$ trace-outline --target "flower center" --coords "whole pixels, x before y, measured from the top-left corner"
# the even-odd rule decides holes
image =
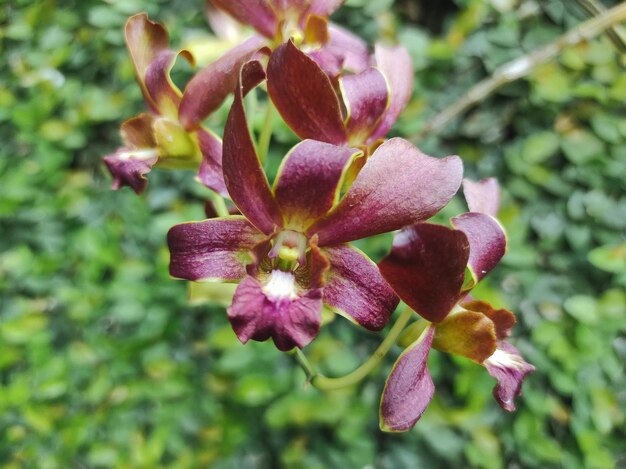
[[[292,272],[286,272],[279,269],[275,269],[271,273],[267,282],[262,288],[263,292],[269,299],[274,301],[281,300],[294,300],[298,298],[295,277]]]
[[[305,264],[306,260],[306,250],[308,241],[305,235],[296,231],[284,230],[279,233],[274,241],[273,247],[268,254],[269,258],[276,261],[277,267],[286,272],[291,272],[296,268]]]

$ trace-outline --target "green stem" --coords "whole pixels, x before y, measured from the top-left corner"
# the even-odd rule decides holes
[[[316,372],[301,350],[297,349],[295,355],[296,359],[305,372],[308,380],[314,386],[321,390],[336,390],[356,384],[366,377],[381,361],[389,351],[414,314],[410,308],[407,308],[399,317],[383,341],[370,357],[359,367],[347,375],[337,378],[330,378]]]
[[[258,154],[261,165],[265,162],[268,152],[273,129],[274,113],[275,109],[271,101],[269,99],[266,101],[267,105],[263,126],[260,133],[258,141]]]
[[[224,200],[222,196],[216,192],[212,192],[211,195],[212,202],[216,212],[219,217],[225,217],[230,216],[228,209]]]

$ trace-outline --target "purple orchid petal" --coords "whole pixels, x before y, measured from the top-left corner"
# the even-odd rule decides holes
[[[366,42],[349,31],[335,24],[330,23],[329,26],[329,34],[330,38],[328,42],[322,49],[324,54],[329,54],[338,58],[342,64],[342,68],[354,73],[359,73],[370,67],[370,54]]]
[[[185,88],[179,110],[180,123],[188,130],[196,129],[206,117],[217,109],[228,95],[235,89],[240,69],[244,63],[254,58],[257,54],[265,53],[269,50],[264,48],[265,40],[258,36],[253,36],[231,50],[196,74],[189,82]]]
[[[378,264],[383,276],[403,301],[424,318],[431,322],[437,323],[443,320],[457,303],[463,295],[461,291],[470,250],[469,242],[463,232],[443,226],[426,223],[419,223],[404,230],[396,235],[391,253]]]
[[[364,144],[372,132],[377,126],[387,107],[389,97],[387,83],[382,73],[377,68],[370,68],[358,74],[348,75],[340,78],[340,85],[347,112],[346,128],[352,145]]]
[[[381,398],[380,411],[380,429],[389,432],[401,432],[410,430],[424,413],[433,396],[435,387],[427,367],[427,360],[434,334],[434,327],[428,327],[417,340],[402,353],[396,362],[388,378]]]
[[[470,246],[469,267],[476,283],[479,281],[494,268],[505,254],[507,242],[505,232],[499,223],[493,217],[480,213],[469,212],[461,215],[452,219],[453,226],[459,230],[463,231],[469,240]]]
[[[535,370],[534,366],[526,362],[515,347],[505,342],[500,342],[495,352],[483,364],[491,376],[495,378],[498,382],[493,391],[494,397],[501,407],[510,412],[515,411],[515,406],[514,399],[522,394],[521,388],[523,381],[527,375]]]
[[[286,351],[296,347],[302,348],[312,341],[319,332],[321,320],[322,298],[322,289],[309,290],[302,296],[290,291],[281,296],[280,288],[286,291],[290,289],[295,290],[293,274],[276,270],[266,285],[253,277],[247,276],[238,286],[234,296],[232,305],[228,308],[228,317],[237,336],[243,344],[251,340],[263,341],[272,338],[277,348],[282,351]],[[276,294],[271,293],[276,289]]]
[[[267,67],[268,83],[267,81],[268,92],[272,101],[289,127],[302,139],[312,139],[338,145],[346,143],[346,136],[338,98],[328,77],[315,61],[297,48],[291,40],[276,49],[272,54]]]
[[[389,106],[380,121],[380,123],[375,131],[372,135],[370,141],[385,137],[396,121],[401,113],[405,108],[411,97],[413,89],[413,65],[408,51],[403,46],[387,47],[377,44],[375,50],[376,67],[381,71],[388,81],[390,90],[390,99]]]
[[[226,187],[230,196],[241,212],[261,231],[267,234],[273,233],[275,226],[282,226],[282,218],[266,177],[259,160],[248,128],[243,101],[245,91],[262,80],[264,74],[260,62],[253,61],[245,64],[241,69],[240,76],[234,96],[234,100],[226,123],[224,133],[222,165]]]
[[[269,38],[273,37],[276,31],[276,17],[271,5],[272,2],[267,0],[211,0],[212,4],[226,12],[243,24],[247,24],[253,27],[260,33]]]
[[[312,140],[305,140],[294,147],[284,159],[275,182],[274,190],[276,199],[285,219],[285,226],[292,229],[303,231],[317,219],[326,214],[337,201],[344,177],[353,160],[363,154],[358,150],[329,144]]]
[[[462,307],[470,311],[480,312],[489,318],[494,323],[496,335],[498,340],[502,340],[510,336],[512,329],[517,322],[514,314],[510,311],[506,309],[496,309],[487,303],[482,301],[474,300],[462,303]]]
[[[145,13],[140,13],[129,18],[125,27],[125,34],[126,42],[134,67],[137,80],[140,86],[146,102],[151,112],[175,117],[177,107],[180,100],[180,91],[171,81],[169,73],[178,55],[181,55],[194,65],[193,56],[187,51],[176,52],[169,49],[169,36],[166,29],[161,24],[150,21]]]
[[[387,323],[399,301],[394,292],[381,275],[376,265],[362,252],[348,245],[340,245],[323,249],[324,253],[330,262],[330,268],[328,272],[324,289],[324,303],[337,313],[355,322],[368,330],[377,331],[382,329]]]
[[[197,130],[198,141],[203,158],[198,171],[198,178],[200,182],[210,189],[224,196],[228,195],[223,176],[222,167],[222,142],[216,135],[205,129],[201,128]]]
[[[468,206],[470,212],[475,212],[487,214],[495,218],[498,212],[500,204],[500,189],[499,184],[496,178],[487,178],[476,182],[466,178],[463,181],[463,190]]]
[[[324,17],[328,17],[341,6],[344,0],[313,0],[310,2],[309,13],[311,14],[318,15]]]
[[[434,348],[440,351],[463,356],[481,364],[496,351],[497,343],[495,324],[483,313],[471,311],[459,311],[447,316],[441,323],[437,324],[433,345]]]
[[[172,227],[168,233],[168,244],[170,252],[170,274],[174,277],[195,281],[234,281],[243,278],[246,274],[246,266],[251,260],[250,252],[257,244],[263,240],[264,236],[243,217],[232,216],[203,221],[180,224]]]
[[[422,153],[408,141],[400,138],[394,138],[382,144],[366,162],[348,191],[339,203],[327,216],[314,224],[307,232],[311,235],[317,233],[319,237],[319,246],[325,246],[343,243],[399,229],[430,217],[436,213],[448,203],[460,186],[462,177],[462,163],[459,157],[453,156],[441,159],[430,157]]]
[[[122,147],[112,154],[102,158],[113,178],[112,189],[116,190],[124,186],[129,186],[138,194],[142,193],[147,185],[147,179],[143,176],[150,172],[153,165],[158,161],[158,156],[154,150],[149,150],[133,149],[126,147]]]

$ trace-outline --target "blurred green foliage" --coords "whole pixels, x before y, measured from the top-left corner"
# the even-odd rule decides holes
[[[514,342],[539,370],[528,378],[516,414],[504,414],[491,398],[492,379],[476,365],[433,352],[430,363],[438,395],[413,432],[391,436],[378,432],[377,403],[391,360],[357,388],[325,394],[303,385],[303,372],[270,344],[239,345],[220,305],[188,305],[186,284],[168,278],[165,235],[171,224],[201,218],[208,192],[193,181],[193,173],[152,172],[147,193],[140,198],[128,190],[112,192],[99,157],[118,146],[117,124],[143,108],[123,42],[122,27],[127,16],[143,9],[169,27],[176,45],[206,30],[200,0],[7,1],[0,10],[0,280],[0,463],[6,468],[125,467],[272,467],[303,468],[526,467],[609,468],[626,466],[626,380],[623,369],[626,358],[626,113],[625,61],[605,37],[566,51],[557,62],[540,67],[530,77],[508,86],[435,136],[418,143],[430,155],[461,154],[469,177],[498,176],[504,191],[502,215],[511,243],[503,264],[475,295],[513,309],[520,319]],[[553,0],[350,1],[335,17],[369,39],[397,37],[412,52],[416,73],[415,97],[395,130],[398,135],[413,136],[428,119],[501,64],[550,41],[585,17],[574,2]],[[306,351],[324,372],[336,376],[352,369],[372,351],[380,339],[336,319]],[[291,133],[278,127],[271,155],[275,163],[294,140]],[[379,237],[359,244],[376,259],[385,254],[390,237]],[[453,215],[465,209],[459,199],[443,215]],[[223,121],[224,109],[210,123]]]

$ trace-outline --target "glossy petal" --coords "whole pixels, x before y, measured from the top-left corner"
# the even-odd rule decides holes
[[[495,352],[497,345],[496,333],[494,323],[486,316],[480,312],[468,311],[461,311],[448,315],[441,323],[437,324],[435,336],[433,342],[433,348],[445,352],[463,356],[480,364]]]
[[[462,162],[456,155],[440,159],[427,156],[407,141],[400,138],[394,138],[382,144],[367,161],[348,191],[336,207],[324,218],[315,224],[308,230],[309,234],[318,233],[320,246],[343,243],[399,229],[432,216],[448,203],[460,186],[462,175]]]
[[[276,28],[276,18],[270,1],[266,0],[210,0],[215,6],[225,11],[242,23],[250,25],[262,34],[269,38],[274,36]]]
[[[347,75],[340,79],[340,85],[347,112],[346,128],[348,133],[350,142],[354,145],[364,144],[379,122],[388,105],[388,87],[384,75],[376,68],[370,68],[358,74]]]
[[[203,158],[198,171],[198,179],[207,187],[223,196],[228,196],[223,176],[222,167],[222,142],[216,135],[211,132],[201,128],[197,130],[198,141]]]
[[[280,213],[257,155],[247,124],[243,100],[244,91],[263,78],[263,71],[261,65],[257,62],[249,62],[242,67],[233,103],[226,123],[224,132],[222,165],[224,174],[225,183],[230,196],[239,209],[258,229],[267,234],[274,232],[274,227],[282,225],[282,221]]]
[[[408,52],[403,46],[387,47],[377,43],[375,50],[376,67],[381,71],[388,81],[390,90],[390,103],[371,139],[373,141],[379,138],[384,138],[392,127],[407,104],[411,97],[413,89],[413,68],[412,61]]]
[[[268,80],[267,85],[269,94],[274,104],[289,127],[302,139],[312,139],[338,145],[346,143],[346,136],[338,98],[328,77],[314,60],[298,49],[290,40],[276,49],[272,54],[267,69]]]
[[[189,82],[186,87],[180,104],[179,115],[180,121],[187,130],[196,129],[204,119],[218,108],[224,100],[236,87],[239,71],[244,63],[250,60],[258,53],[263,53],[264,39],[257,36],[253,36],[228,52],[196,74]]]
[[[391,432],[400,432],[410,430],[420,418],[433,397],[434,391],[434,385],[427,367],[427,360],[434,334],[434,327],[428,327],[423,333],[420,338],[404,351],[397,360],[388,378],[381,398],[380,411],[380,430]]]
[[[535,370],[535,367],[526,362],[515,347],[505,342],[500,342],[497,349],[494,354],[483,363],[491,376],[497,379],[498,383],[494,389],[493,393],[496,400],[502,408],[510,412],[516,409],[514,401],[516,397],[521,395],[521,388],[523,381],[527,375]]]
[[[465,235],[461,232],[444,226],[425,223],[420,223],[404,230],[395,236],[391,253],[379,263],[380,272],[404,302],[428,321],[437,323],[443,320],[462,297],[461,289],[469,255],[469,244]]]
[[[496,309],[484,301],[473,300],[462,304],[462,306],[467,310],[479,312],[485,315],[494,323],[497,339],[502,340],[510,336],[512,328],[517,323],[515,316],[511,311],[504,309]]]
[[[375,331],[381,330],[387,323],[399,301],[394,292],[381,275],[376,265],[362,252],[346,244],[327,248],[323,250],[330,263],[330,268],[328,272],[324,289],[324,302],[330,309],[367,329]]]
[[[250,250],[265,237],[242,217],[233,216],[202,221],[180,224],[171,228],[168,234],[168,244],[170,251],[170,274],[174,277],[195,281],[234,281],[243,278],[246,273],[245,266],[251,261]]]
[[[326,214],[338,199],[344,177],[353,160],[363,154],[358,150],[329,144],[312,140],[305,140],[294,147],[284,159],[275,182],[274,192],[278,203],[285,219],[285,226],[296,230],[303,231],[317,219]]]
[[[463,190],[468,206],[470,212],[474,212],[483,213],[496,218],[499,209],[500,201],[500,189],[499,184],[496,178],[487,178],[477,182],[467,179],[463,179]]]
[[[107,167],[113,178],[112,189],[116,190],[124,186],[130,186],[138,195],[144,191],[147,184],[147,179],[143,176],[150,172],[154,164],[156,164],[158,157],[155,151],[151,150],[136,150],[126,147],[122,147],[113,154],[104,157],[103,160]]]
[[[129,18],[125,27],[125,39],[135,70],[136,77],[148,106],[154,114],[171,113],[173,104],[179,102],[179,91],[172,82],[169,76],[169,72],[178,54],[168,48],[169,42],[169,36],[166,30],[161,24],[150,21],[145,13],[140,13]],[[186,50],[180,53],[193,64],[193,58]]]
[[[499,262],[505,253],[507,241],[504,231],[500,224],[493,218],[485,214],[469,212],[461,215],[452,219],[452,223],[455,228],[464,232],[468,239],[470,244],[470,248],[469,267],[474,277],[476,283],[491,271]]]

